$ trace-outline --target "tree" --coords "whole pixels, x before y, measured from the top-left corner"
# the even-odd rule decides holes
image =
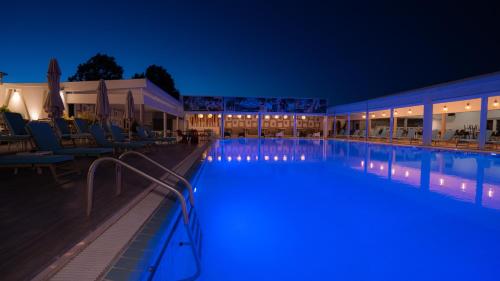
[[[123,79],[123,68],[117,64],[114,57],[103,54],[98,53],[92,57],[86,62],[78,65],[76,73],[68,78],[69,81],[93,81],[102,79],[109,80]]]
[[[180,91],[176,88],[175,83],[171,75],[167,71],[166,69],[161,66],[155,65],[151,65],[146,69],[145,73],[137,73],[132,76],[133,79],[147,78],[149,80],[160,88],[165,91],[173,97],[179,100],[180,96]]]

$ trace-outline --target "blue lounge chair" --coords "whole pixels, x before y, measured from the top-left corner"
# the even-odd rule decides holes
[[[151,145],[155,144],[154,143],[154,141],[134,141],[128,140],[125,138],[125,134],[123,133],[122,129],[114,125],[111,125],[110,128],[111,134],[114,141],[118,143],[128,143],[143,147]]]
[[[86,120],[84,119],[79,118],[75,118],[74,120],[74,124],[78,134],[91,134],[91,132],[89,130],[89,126]]]
[[[54,132],[49,124],[45,122],[32,121],[28,123],[27,127],[33,138],[39,150],[44,151],[51,151],[55,154],[69,155],[90,156],[96,156],[98,157],[104,154],[112,153],[113,149],[105,147],[87,147],[65,148],[62,147]]]
[[[6,135],[1,135],[0,140],[10,143],[13,142],[22,142],[24,150],[26,150],[27,144],[31,141],[31,137],[25,128],[26,124],[21,114],[13,112],[3,112],[2,117],[8,129],[9,133]]]
[[[140,143],[132,142],[122,142],[110,141],[106,138],[106,134],[104,130],[100,125],[96,124],[95,124],[91,126],[90,126],[89,130],[93,137],[97,145],[103,147],[112,148],[116,153],[118,149],[119,150],[138,149],[144,148],[144,145]]]
[[[60,137],[64,139],[69,139],[73,140],[78,139],[86,139],[91,137],[91,133],[82,133],[72,134],[68,124],[66,120],[63,118],[55,118],[54,120],[54,124]]]
[[[25,167],[30,167],[39,168],[48,167],[55,181],[59,183],[61,182],[60,178],[67,175],[72,174],[81,174],[78,168],[74,162],[74,157],[69,155],[38,155],[35,153],[30,154],[20,154],[4,155],[0,156],[0,167],[5,168],[13,168],[15,169]],[[58,173],[59,169],[62,171]]]
[[[140,126],[136,126],[136,133],[138,137],[141,141],[163,142],[169,143],[173,143],[177,142],[177,138],[175,137],[160,137],[154,136],[154,135],[150,130]]]

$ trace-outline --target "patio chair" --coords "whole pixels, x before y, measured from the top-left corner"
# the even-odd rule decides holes
[[[386,138],[387,133],[386,132],[386,128],[384,127],[380,130],[375,129],[375,134],[371,136],[370,137],[370,138],[377,139],[381,139]]]
[[[468,138],[459,138],[456,142],[456,147],[459,147],[460,145],[464,145],[468,147],[471,144],[478,143],[478,139],[474,138],[466,139]],[[486,143],[488,143],[489,142],[492,135],[492,131],[491,130],[487,130],[486,135]]]
[[[87,139],[91,138],[91,134],[87,132],[88,133],[83,133],[85,132],[75,134],[71,133],[68,122],[63,118],[55,118],[54,120],[54,124],[57,131],[61,139],[68,139],[72,140],[76,147],[75,140],[78,139]]]
[[[122,129],[115,125],[111,125],[110,127],[111,135],[114,141],[114,142],[124,144],[122,143],[127,143],[134,146],[139,147],[143,147],[150,146],[154,144],[154,141],[137,141],[127,140],[124,133]]]
[[[140,140],[145,141],[160,142],[173,143],[177,142],[177,138],[175,137],[160,137],[156,136],[148,129],[141,126],[137,126],[136,129],[136,133]]]
[[[56,135],[49,124],[45,122],[32,121],[28,123],[27,128],[34,140],[38,150],[43,151],[51,151],[55,154],[65,155],[88,156],[95,156],[99,157],[105,154],[113,153],[113,149],[109,148],[101,147],[86,147],[64,148],[61,145]]]
[[[31,137],[29,133],[25,129],[26,124],[21,114],[14,112],[2,112],[2,117],[8,129],[9,133],[6,135],[1,135],[0,139],[3,141],[8,142],[10,148],[10,143],[21,142],[23,147],[23,151],[27,149],[27,144],[30,143]]]
[[[90,126],[89,131],[94,139],[97,145],[103,147],[112,148],[115,153],[119,150],[138,149],[144,148],[144,145],[139,143],[133,142],[122,142],[110,141],[106,138],[106,134],[104,129],[99,125],[97,124],[92,124],[94,125]]]
[[[453,138],[455,134],[455,131],[450,129],[449,129],[447,130],[446,130],[444,135],[440,138],[433,140],[433,143],[437,145],[437,144],[444,143],[449,143],[453,142]]]
[[[30,153],[26,154],[13,154],[0,156],[0,168],[12,168],[16,169],[25,167],[34,168],[49,168],[52,176],[57,183],[61,183],[61,177],[72,174],[82,174],[74,162],[74,157],[70,155],[43,155],[35,153]]]
[[[398,128],[397,127],[396,132],[392,139],[395,140],[399,140],[404,138],[403,134],[404,132],[403,128]]]
[[[74,124],[77,132],[79,134],[90,134],[89,127],[87,120],[79,118],[75,118],[74,120]]]

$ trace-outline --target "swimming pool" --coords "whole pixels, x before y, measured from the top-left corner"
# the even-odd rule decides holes
[[[207,154],[195,183],[198,211],[204,234],[202,254],[202,274],[199,280],[469,280],[500,280],[500,158],[490,155],[430,150],[417,148],[338,141],[272,139],[218,140]]]

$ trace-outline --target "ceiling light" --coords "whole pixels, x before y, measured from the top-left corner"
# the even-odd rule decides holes
[[[287,119],[288,117],[289,116],[285,115],[284,114],[283,119]]]
[[[198,114],[198,118],[200,118],[200,119],[204,117],[203,114]]]
[[[237,115],[237,118],[241,119],[242,117],[242,115]]]
[[[445,112],[449,111],[448,110],[448,109],[446,105],[442,107],[444,108],[442,110]]]
[[[495,99],[493,103],[494,108],[495,107],[498,107],[499,106],[499,102]]]
[[[247,119],[250,119],[251,117],[251,115],[247,115]]]
[[[228,118],[232,118],[232,115],[230,114],[229,113]]]
[[[274,118],[277,119],[279,118],[279,115],[275,115]]]
[[[410,107],[408,110],[408,114],[412,114],[412,109]]]
[[[396,115],[398,115],[398,111],[396,109],[393,114]]]
[[[465,107],[466,110],[470,110],[471,108],[470,103],[467,103]]]
[[[212,118],[214,116],[212,114],[208,114],[208,118]]]
[[[301,119],[304,120],[306,119],[306,116],[302,115],[304,116],[301,116]]]

